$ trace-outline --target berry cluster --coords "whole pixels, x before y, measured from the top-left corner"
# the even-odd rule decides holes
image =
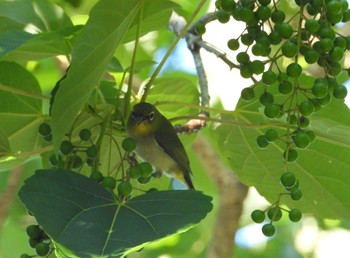
[[[47,257],[53,250],[50,237],[45,233],[39,225],[36,225],[32,224],[34,225],[30,225],[26,228],[26,232],[29,238],[29,245],[33,248],[34,248],[38,256],[45,256]],[[19,257],[24,258],[29,258],[34,256],[32,256],[27,254],[23,254]]]
[[[349,3],[345,0],[294,0],[296,12],[291,18],[279,6],[282,1],[266,0],[216,0],[216,17],[219,22],[226,23],[232,18],[237,21],[245,23],[245,29],[239,37],[228,40],[227,45],[233,51],[245,49],[237,54],[236,59],[242,77],[252,79],[253,85],[242,90],[241,98],[246,101],[252,101],[257,97],[263,108],[263,113],[267,120],[278,119],[285,122],[285,128],[283,132],[272,128],[267,129],[264,134],[257,136],[257,145],[264,149],[276,141],[282,142],[286,146],[283,154],[286,170],[281,176],[280,181],[286,192],[279,196],[288,194],[293,200],[300,200],[302,196],[298,180],[292,172],[288,171],[288,163],[296,161],[300,151],[307,148],[315,139],[316,135],[309,127],[311,115],[327,105],[332,98],[343,100],[347,94],[347,88],[339,82],[338,75],[343,71],[347,71],[350,76],[350,69],[344,69],[342,63],[346,51],[350,49],[350,36],[344,36],[336,31],[338,23],[350,21]],[[263,226],[263,233],[267,236],[273,235],[275,230],[272,222],[280,219],[281,209],[278,202],[267,211],[253,211],[252,216],[254,221],[260,223],[264,221],[266,212],[271,222]],[[322,73],[322,77],[314,78],[313,84],[308,86],[303,83],[307,77],[303,68],[311,64]],[[288,213],[292,222],[298,221],[301,217],[301,212],[295,208]],[[260,96],[255,96],[258,91]]]

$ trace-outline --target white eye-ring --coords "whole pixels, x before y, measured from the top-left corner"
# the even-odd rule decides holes
[[[151,121],[154,119],[154,112],[152,112],[154,111],[150,112],[148,116],[148,120]]]

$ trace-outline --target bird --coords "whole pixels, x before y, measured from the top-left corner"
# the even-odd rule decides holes
[[[150,163],[157,170],[161,171],[170,177],[178,180],[185,184],[190,189],[194,189],[194,187],[190,175],[192,174],[188,157],[184,147],[177,134],[175,129],[167,118],[160,113],[155,106],[147,102],[140,102],[134,106],[132,111],[129,116],[126,127],[127,135],[136,141],[136,147],[135,152],[141,159]]]

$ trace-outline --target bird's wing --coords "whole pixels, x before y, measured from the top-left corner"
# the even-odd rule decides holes
[[[155,139],[156,141],[159,145],[169,156],[173,158],[182,170],[186,173],[191,173],[190,165],[189,164],[189,160],[183,145],[178,136],[174,128],[171,124],[167,119],[164,119],[165,123],[163,121],[161,126],[155,135]]]

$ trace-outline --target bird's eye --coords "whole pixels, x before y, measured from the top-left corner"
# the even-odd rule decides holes
[[[149,121],[152,121],[154,118],[154,112],[150,112],[152,113],[149,113],[148,118]]]

